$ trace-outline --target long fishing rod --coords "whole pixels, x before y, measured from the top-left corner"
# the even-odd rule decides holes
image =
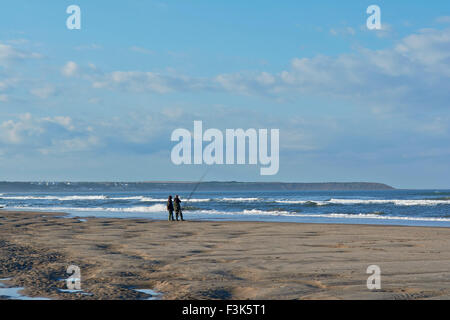
[[[187,206],[187,205],[191,199],[196,190],[198,189],[199,185],[200,185],[207,174],[209,170],[209,166],[204,173],[194,187],[194,188],[191,192],[186,202],[185,206]]]

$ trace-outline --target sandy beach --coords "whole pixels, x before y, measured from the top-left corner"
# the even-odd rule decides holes
[[[32,297],[43,297],[53,299],[145,299],[153,297],[136,289],[151,289],[161,294],[152,298],[171,299],[450,299],[450,228],[410,227],[251,222],[173,222],[131,219],[95,218],[60,218],[62,214],[0,211],[0,279],[11,278],[5,282],[8,286],[24,287],[23,294]],[[66,270],[69,265],[80,266],[82,292],[72,293],[59,291],[66,288]],[[367,290],[366,282],[369,275],[365,271],[369,265],[378,265],[381,269],[381,290]]]

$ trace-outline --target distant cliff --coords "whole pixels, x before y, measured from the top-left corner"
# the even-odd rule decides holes
[[[197,186],[198,182],[0,182],[0,192],[55,192],[59,191],[64,192],[113,192],[136,191],[154,191],[177,190],[191,190]],[[198,190],[206,191],[210,190],[219,191],[243,191],[248,190],[261,191],[280,190],[303,191],[310,191],[314,190],[318,191],[359,190],[390,190],[395,188],[382,183],[360,182],[346,182],[342,183],[338,182],[318,183],[291,183],[269,182],[213,182],[203,182],[198,185]]]

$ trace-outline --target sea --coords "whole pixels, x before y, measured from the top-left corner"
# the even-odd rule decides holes
[[[268,191],[198,191],[193,193],[189,190],[157,191],[134,191],[114,192],[108,191],[82,192],[78,191],[64,192],[53,191],[49,192],[0,192],[0,205],[6,210],[56,212],[68,213],[68,217],[78,217],[82,219],[88,217],[110,217],[127,219],[136,218],[159,220],[167,220],[166,204],[168,195],[178,194],[182,200],[183,214],[186,220],[205,221],[248,221],[304,223],[361,224],[450,227],[450,190],[394,190],[377,191],[282,191],[278,190]]]

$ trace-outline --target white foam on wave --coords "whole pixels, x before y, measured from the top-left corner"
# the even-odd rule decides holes
[[[367,200],[359,199],[330,199],[327,203],[338,204],[343,204],[347,205],[358,204],[392,204],[400,206],[432,206],[442,204],[450,204],[450,200],[436,200],[414,199],[410,199],[406,200],[402,199],[371,199]]]
[[[103,195],[74,195],[72,196],[0,196],[0,199],[9,200],[48,200],[65,201],[88,200],[136,200],[144,202],[166,202],[168,199],[160,198],[156,198],[141,196],[137,196],[111,197]],[[199,202],[210,201],[210,199],[191,199],[190,202]]]
[[[76,196],[68,196],[59,198],[58,200],[64,201],[83,200],[103,200],[107,199],[107,196],[101,195],[82,196],[74,195]]]
[[[33,211],[31,210],[44,211],[58,211],[62,212],[66,211],[77,212],[123,212],[166,212],[166,206],[162,204],[156,204],[151,206],[139,206],[119,208],[92,207],[20,207],[22,206],[11,207],[11,209],[26,210]]]
[[[141,196],[130,196],[128,197],[108,197],[108,199],[113,200],[141,200],[145,197]]]
[[[139,200],[142,202],[165,202],[169,199],[159,198],[154,198],[142,196]]]
[[[286,211],[268,211],[262,210],[252,209],[250,210],[245,210],[238,212],[221,212],[214,210],[208,210],[192,211],[192,213],[214,214],[225,215],[240,215],[263,216],[281,216],[292,217],[315,218],[333,218],[356,219],[367,219],[390,220],[424,221],[431,222],[450,222],[450,218],[428,217],[415,217],[393,216],[386,216],[375,213],[369,213],[349,214],[339,213],[319,214],[297,213],[290,212]]]
[[[287,211],[269,211],[254,209],[245,209],[247,210],[243,210],[242,214],[249,215],[273,215],[277,216],[282,215],[293,216],[291,215],[295,214]]]
[[[289,204],[314,204],[320,206],[328,205],[332,204],[349,205],[355,205],[360,204],[364,205],[371,204],[393,204],[399,206],[430,206],[446,204],[450,205],[450,200],[443,200],[421,199],[410,199],[406,200],[402,199],[333,199],[327,200],[275,200],[276,203]]]
[[[139,200],[143,202],[165,202],[169,199],[160,198],[142,197]],[[182,202],[207,202],[212,200],[208,198],[204,198],[206,199],[192,199],[186,200],[182,199]]]
[[[312,200],[275,200],[276,203],[289,204],[312,204],[320,206],[329,204],[330,203],[326,201]]]
[[[256,217],[261,216],[280,216],[291,217],[314,218],[359,219],[395,220],[410,221],[437,222],[450,222],[450,218],[430,217],[417,217],[395,216],[388,216],[375,213],[360,213],[356,214],[342,213],[313,214],[305,213],[300,213],[285,211],[270,211],[254,209],[248,209],[241,211],[229,211],[207,210],[193,210],[188,212],[191,214],[203,214],[219,216],[252,216]],[[80,208],[74,207],[12,207],[12,209],[35,211],[47,211],[70,212],[77,212],[130,213],[167,213],[166,206],[163,204],[156,204],[151,206],[139,206],[120,208],[115,208],[93,207],[89,208],[85,207]]]
[[[356,214],[330,213],[332,214],[321,214],[323,215],[317,214],[313,216],[318,217],[322,217],[339,218],[356,219],[354,218],[361,219],[361,218],[368,219],[391,220],[400,220],[413,221],[446,222],[450,222],[450,218],[427,217],[415,217],[393,216],[384,216],[377,214],[362,214],[364,213]],[[310,214],[306,216],[311,216]]]
[[[215,201],[224,202],[254,202],[258,201],[265,202],[272,202],[283,204],[296,204],[305,205],[309,204],[313,205],[322,206],[333,204],[344,205],[350,205],[385,204],[392,204],[398,206],[425,206],[446,205],[450,205],[450,199],[447,200],[443,199],[341,199],[333,198],[329,200],[301,200],[279,199],[273,200],[254,197],[225,197],[223,198],[197,198],[188,200],[182,199],[183,202],[192,202],[190,203]],[[0,194],[0,199],[5,200],[43,200],[66,201],[94,201],[115,200],[149,202],[160,202],[164,203],[168,200],[164,198],[156,198],[144,196],[120,196],[90,195],[79,195],[61,196],[49,195],[45,196],[29,195],[20,196]]]
[[[196,198],[192,199],[188,199],[190,200],[185,199],[181,199],[182,201],[187,202],[207,202],[214,201],[235,202],[246,202],[257,201],[262,200],[259,198]],[[147,197],[143,197],[139,200],[143,201],[152,202],[164,202],[168,200],[166,199],[162,199]],[[110,198],[113,199],[115,198]]]
[[[232,201],[241,202],[249,202],[262,200],[259,198],[241,198],[238,197],[234,198],[220,198],[215,200],[222,201],[227,201],[234,202]]]
[[[85,200],[103,200],[107,199],[107,197],[103,195],[87,195],[83,196],[79,195],[75,195],[73,196],[64,196],[60,197],[54,196],[0,196],[1,199],[8,200],[53,200],[64,201]]]

